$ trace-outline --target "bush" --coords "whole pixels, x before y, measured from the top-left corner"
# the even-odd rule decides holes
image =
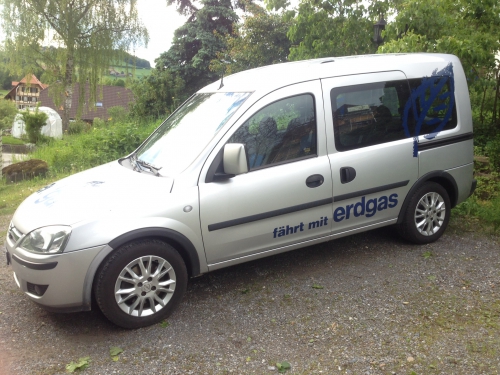
[[[100,118],[94,118],[92,125],[95,128],[105,127],[106,126],[106,122]]]
[[[128,111],[123,107],[119,106],[114,106],[109,108],[107,112],[108,114],[109,120],[115,122],[121,122],[125,121],[128,115]]]
[[[15,103],[9,100],[0,99],[0,131],[3,129],[7,129],[12,127],[14,119],[18,111]]]
[[[70,122],[68,132],[70,134],[79,134],[89,129],[90,126],[84,121],[82,120],[75,120],[77,121]]]
[[[37,106],[34,112],[26,111],[22,112],[23,121],[24,121],[29,142],[34,143],[38,143],[42,141],[45,141],[47,137],[44,137],[41,133],[41,128],[45,125],[48,118],[48,115],[43,112],[39,112],[38,108]]]

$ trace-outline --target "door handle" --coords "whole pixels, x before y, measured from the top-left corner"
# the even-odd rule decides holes
[[[356,172],[354,168],[350,167],[343,167],[341,168],[340,169],[340,179],[342,184],[348,183],[349,182],[353,180],[356,176]]]
[[[313,188],[318,187],[322,185],[324,181],[324,177],[321,175],[317,174],[309,176],[306,180],[306,184],[308,187]]]

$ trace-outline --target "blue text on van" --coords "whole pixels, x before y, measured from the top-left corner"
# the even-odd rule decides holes
[[[397,206],[398,202],[398,194],[392,194],[389,196],[383,196],[376,198],[366,200],[364,196],[361,199],[361,201],[356,203],[347,205],[344,207],[338,207],[334,210],[333,219],[336,222],[340,222],[345,219],[347,220],[354,216],[355,217],[363,216],[370,217],[374,216],[378,211],[382,211],[388,208],[393,208]]]

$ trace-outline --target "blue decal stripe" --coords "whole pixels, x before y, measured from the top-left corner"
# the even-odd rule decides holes
[[[208,230],[213,231],[222,229],[234,226],[248,223],[265,219],[283,215],[291,213],[325,205],[333,203],[333,198],[324,199],[303,204],[289,207],[277,210],[270,211],[258,214],[235,219],[213,224],[208,225]]]
[[[401,187],[405,186],[409,183],[409,179],[405,181],[403,181],[391,184],[381,186],[350,193],[336,196],[333,197],[333,202],[337,202],[358,197],[376,193]]]

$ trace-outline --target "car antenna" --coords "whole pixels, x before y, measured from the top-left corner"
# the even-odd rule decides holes
[[[224,86],[223,81],[224,75],[224,71],[223,69],[221,76],[221,81],[220,85],[218,89],[219,90]]]

